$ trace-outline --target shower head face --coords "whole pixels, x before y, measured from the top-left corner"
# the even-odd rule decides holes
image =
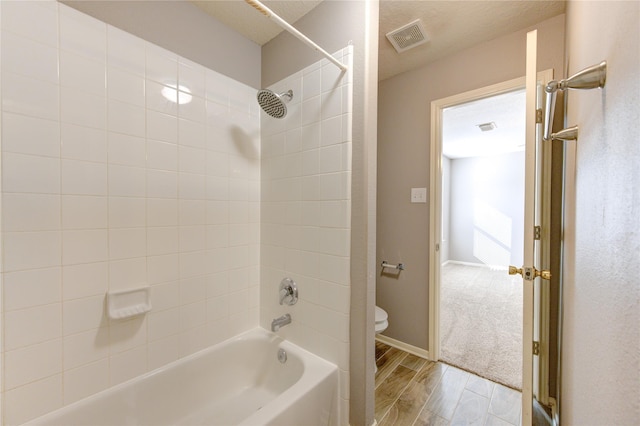
[[[286,102],[290,101],[294,93],[290,90],[287,92],[281,94],[277,94],[267,89],[262,89],[257,94],[257,100],[262,109],[270,116],[276,118],[284,118],[287,113]]]

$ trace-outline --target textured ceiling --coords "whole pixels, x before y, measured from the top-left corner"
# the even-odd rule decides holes
[[[449,158],[459,158],[492,155],[509,152],[524,151],[525,137],[525,89],[519,90],[489,97],[448,108],[443,111],[443,155]],[[490,131],[482,132],[477,125],[491,122],[495,124],[495,129]]]
[[[456,0],[440,1],[423,0],[419,1],[393,0],[380,0],[379,48],[379,79],[383,80],[403,72],[420,67],[443,57],[472,46],[525,28],[565,12],[565,1],[528,0],[510,1],[497,0],[469,1]],[[263,45],[282,31],[278,25],[268,19],[241,0],[190,0],[203,10],[258,44]],[[385,34],[418,18],[422,20],[430,41],[400,54],[396,52],[386,38]],[[288,22],[292,24],[322,2],[315,0],[302,0],[272,1],[266,0],[263,3]]]

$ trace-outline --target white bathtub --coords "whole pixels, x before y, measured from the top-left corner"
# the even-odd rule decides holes
[[[256,328],[140,377],[94,395],[34,420],[28,424],[47,425],[119,425],[297,425],[336,425],[338,420],[338,371],[336,366],[261,328]],[[277,356],[279,348],[286,350],[288,360],[281,364]]]

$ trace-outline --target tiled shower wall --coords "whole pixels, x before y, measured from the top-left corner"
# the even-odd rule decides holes
[[[278,93],[293,90],[293,98],[288,105],[288,115],[283,119],[274,119],[261,112],[262,151],[261,264],[261,300],[260,323],[269,330],[272,319],[289,312],[293,322],[278,332],[298,345],[340,366],[341,424],[348,424],[350,271],[351,157],[352,87],[352,47],[348,46],[335,54],[335,58],[350,66],[345,74],[327,60],[322,60],[275,84],[272,89]],[[285,277],[291,277],[298,283],[300,300],[293,306],[280,306],[278,298],[279,283]]]
[[[6,425],[23,422],[158,367],[258,324],[259,301],[260,175],[259,119],[255,90],[56,2],[1,2],[2,78],[2,280],[3,330],[2,415]],[[110,321],[105,314],[106,292],[150,285],[152,312],[130,320]],[[161,94],[163,90],[182,103],[171,102]]]

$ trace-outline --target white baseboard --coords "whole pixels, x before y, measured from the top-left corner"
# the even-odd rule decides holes
[[[472,266],[492,269],[495,270],[506,270],[509,268],[505,265],[490,265],[481,263],[467,262],[453,260],[449,260],[443,264],[443,266],[448,263],[468,266]]]
[[[377,340],[388,345],[412,354],[423,358],[431,360],[431,359],[427,350],[405,343],[381,334],[376,335],[376,340]]]

